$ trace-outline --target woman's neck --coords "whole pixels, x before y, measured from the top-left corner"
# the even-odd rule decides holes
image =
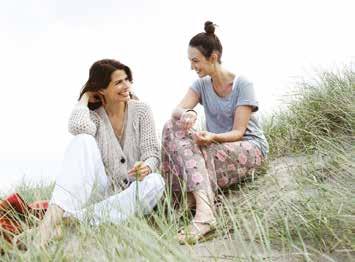
[[[120,117],[124,114],[126,107],[127,102],[120,102],[118,103],[108,104],[104,106],[104,108],[106,112],[109,117]]]
[[[230,85],[232,84],[235,77],[236,76],[232,73],[218,66],[214,72],[210,74],[212,82],[213,87],[216,92],[222,96],[227,95],[226,92],[228,93],[231,89],[232,86]]]

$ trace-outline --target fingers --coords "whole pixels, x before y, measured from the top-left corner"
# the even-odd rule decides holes
[[[101,103],[103,106],[106,105],[106,100],[104,96],[105,95],[100,94],[102,93],[97,92],[95,95],[95,98],[96,102],[101,102]]]
[[[196,115],[190,112],[185,112],[181,117],[182,127],[184,130],[188,130],[192,128],[196,121]]]
[[[89,91],[84,94],[87,96],[88,100],[88,102],[93,103],[97,102],[97,98],[94,94],[93,92]]]
[[[199,137],[195,137],[194,141],[195,141],[196,144],[201,146],[205,145],[205,140],[203,138]]]
[[[144,178],[145,177],[151,173],[150,168],[147,166],[139,170],[140,176],[138,178],[139,181],[142,181]]]
[[[144,177],[151,173],[151,171],[150,167],[143,162],[139,161],[138,163],[137,161],[133,168],[128,171],[128,175],[136,177],[139,181],[143,180]]]
[[[188,130],[192,128],[194,124],[195,123],[189,120],[185,120],[183,123],[183,128],[184,130]]]
[[[128,176],[134,176],[135,174],[135,168],[134,170],[133,168],[128,171]]]
[[[141,181],[145,178],[143,177],[145,177],[151,173],[150,170],[150,169],[151,168],[148,167],[140,169],[133,173],[133,176],[137,177],[136,178],[136,180]],[[137,175],[138,174],[140,175]]]
[[[197,144],[201,146],[209,145],[211,142],[208,135],[208,132],[204,131],[198,131],[193,134],[193,138],[196,144]]]
[[[102,94],[99,90],[98,95],[99,97],[102,104],[102,105],[106,105],[106,100],[104,94]]]
[[[132,168],[128,171],[128,175],[131,176],[135,176],[137,171],[138,171],[139,166],[142,165],[143,162],[141,161],[137,161],[139,162],[136,162]]]
[[[101,105],[106,105],[106,101],[105,97],[100,91],[96,92],[92,91],[89,91],[85,92],[85,93],[88,98],[88,101],[91,103],[95,103],[100,102],[103,104]]]
[[[190,130],[188,129],[192,128],[193,125],[189,122],[186,122],[184,125],[184,130]]]
[[[128,175],[131,176],[136,176],[137,174],[140,170],[140,164],[137,164],[137,161],[136,164],[132,167],[134,168],[132,168],[128,171]]]

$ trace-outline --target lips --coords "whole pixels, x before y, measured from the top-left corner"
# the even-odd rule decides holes
[[[118,93],[118,95],[127,97],[128,95],[129,97],[129,91],[126,91]]]

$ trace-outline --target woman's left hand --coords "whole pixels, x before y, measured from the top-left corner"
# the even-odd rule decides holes
[[[214,134],[206,131],[198,131],[193,133],[193,138],[196,143],[197,144],[201,146],[209,145],[210,144],[214,142]]]
[[[128,175],[131,176],[133,176],[137,178],[137,180],[141,181],[145,178],[144,177],[151,173],[151,171],[150,167],[143,162],[141,161],[139,161],[134,164],[133,168],[132,168],[128,171]]]

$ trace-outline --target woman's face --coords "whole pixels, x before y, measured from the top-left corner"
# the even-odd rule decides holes
[[[189,46],[188,51],[188,57],[190,61],[192,70],[195,70],[200,78],[206,76],[206,75],[210,75],[213,69],[213,63],[210,59],[206,59],[206,58],[197,48]]]
[[[107,102],[108,103],[121,102],[125,102],[129,100],[130,98],[131,82],[130,82],[126,73],[124,70],[115,70],[111,75],[111,81],[106,89],[104,89],[100,92],[104,95]]]

